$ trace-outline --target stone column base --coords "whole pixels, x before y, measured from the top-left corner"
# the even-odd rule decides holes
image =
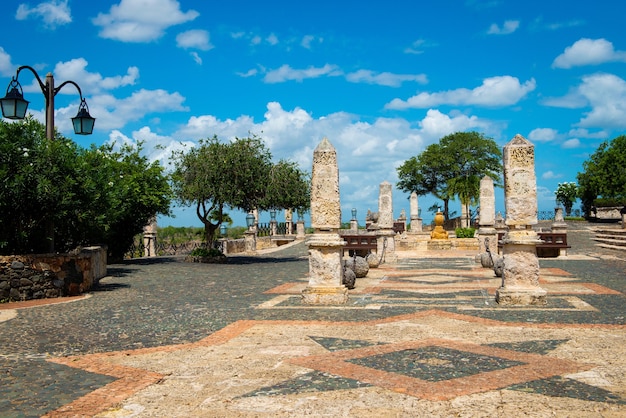
[[[411,217],[410,223],[410,227],[409,231],[406,232],[409,234],[415,234],[419,233],[423,231],[423,227],[422,220],[421,218],[415,218]]]
[[[253,253],[256,252],[256,233],[253,231],[246,231],[244,236],[245,252],[249,253]]]
[[[547,305],[547,292],[541,288],[528,288],[516,287],[510,286],[512,287],[502,287],[496,290],[496,302],[501,305],[507,306],[508,305]]]
[[[392,229],[390,230],[386,229],[384,230],[379,230],[377,234],[377,254],[379,254],[383,263],[393,263],[397,262],[397,255],[395,249],[395,233]]]
[[[348,300],[348,289],[343,285],[338,287],[318,286],[309,286],[302,291],[302,300],[304,304],[319,305],[326,305],[345,304]]]

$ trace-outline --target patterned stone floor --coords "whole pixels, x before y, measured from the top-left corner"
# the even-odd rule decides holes
[[[192,266],[172,259],[113,267],[114,276],[103,280],[104,290],[68,303],[0,310],[1,384],[0,416],[197,417],[350,416],[369,417],[392,416],[626,416],[626,282],[626,256],[596,249],[580,237],[580,243],[567,258],[541,260],[541,285],[549,292],[547,307],[499,307],[493,297],[501,281],[489,270],[478,267],[470,253],[402,253],[398,263],[371,270],[366,278],[358,279],[347,305],[322,307],[302,306],[299,295],[307,282],[306,247],[300,244],[260,259],[242,257],[225,266]],[[81,316],[81,325],[65,319],[72,314]]]

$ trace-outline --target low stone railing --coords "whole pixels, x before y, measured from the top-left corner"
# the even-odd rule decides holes
[[[39,254],[0,256],[0,302],[20,301],[33,299],[52,298],[78,295],[91,290],[107,273],[107,247],[85,247],[79,253],[65,254]]]

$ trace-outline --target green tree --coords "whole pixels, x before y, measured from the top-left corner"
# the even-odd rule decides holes
[[[272,166],[268,177],[266,193],[265,197],[260,204],[260,209],[290,209],[305,212],[310,208],[310,179],[308,173],[300,169],[298,165],[294,162],[285,160],[281,160]]]
[[[57,134],[54,141],[46,140],[43,125],[29,116],[23,122],[11,123],[0,121],[0,175],[5,180],[0,185],[0,250],[3,254],[45,252],[49,249],[48,238],[54,237],[56,251],[63,252],[81,245],[107,244],[111,259],[120,259],[132,243],[133,236],[141,231],[150,218],[159,213],[169,213],[171,194],[169,184],[161,166],[141,156],[141,148],[123,147],[115,152],[112,146],[81,148],[72,141]]]
[[[107,243],[109,256],[113,260],[121,260],[124,254],[132,244],[134,235],[142,232],[143,228],[156,214],[169,214],[171,200],[173,196],[164,168],[157,161],[151,162],[142,154],[142,143],[136,147],[125,145],[117,149],[112,145],[109,144],[82,150],[78,156],[79,166],[86,203],[82,210],[80,221],[75,228],[84,234],[78,239],[83,242],[88,240]]]
[[[581,199],[584,212],[588,215],[596,199],[600,197],[606,199],[626,199],[626,135],[621,135],[610,141],[603,142],[593,154],[583,164],[583,172],[578,173],[577,178],[579,186],[579,196]]]
[[[173,153],[174,170],[172,178],[175,195],[182,205],[196,206],[196,214],[205,227],[204,240],[209,246],[213,245],[216,232],[225,218],[225,208],[237,209],[248,212],[254,209],[300,209],[309,208],[307,200],[309,195],[308,177],[294,163],[282,160],[274,165],[271,160],[271,154],[259,137],[237,138],[231,142],[222,142],[216,137],[200,141],[199,146]]]
[[[578,194],[578,186],[573,182],[564,182],[558,184],[557,190],[555,192],[555,197],[557,201],[564,206],[566,212],[566,216],[570,216],[573,205],[577,198]]]
[[[457,196],[466,207],[475,202],[479,195],[480,179],[486,175],[498,182],[500,178],[501,166],[501,151],[495,142],[482,134],[473,132],[459,132],[445,136],[437,143],[429,145],[422,153],[407,160],[397,169],[399,180],[397,188],[408,193],[415,191],[418,195],[432,194],[444,202],[444,215],[448,220],[449,210],[449,201]]]

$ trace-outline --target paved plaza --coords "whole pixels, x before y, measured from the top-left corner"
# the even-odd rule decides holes
[[[366,278],[358,279],[345,306],[303,306],[300,295],[308,282],[307,246],[302,242],[252,257],[234,256],[225,265],[185,263],[181,257],[141,259],[109,266],[108,275],[92,293],[82,297],[0,304],[0,417],[418,417],[422,416],[505,417],[517,416],[626,417],[626,253],[595,246],[589,223],[569,223],[568,240],[572,246],[567,257],[540,260],[540,284],[548,293],[548,306],[502,307],[495,304],[495,292],[502,280],[474,261],[475,251],[398,252],[398,262],[371,269]]]

